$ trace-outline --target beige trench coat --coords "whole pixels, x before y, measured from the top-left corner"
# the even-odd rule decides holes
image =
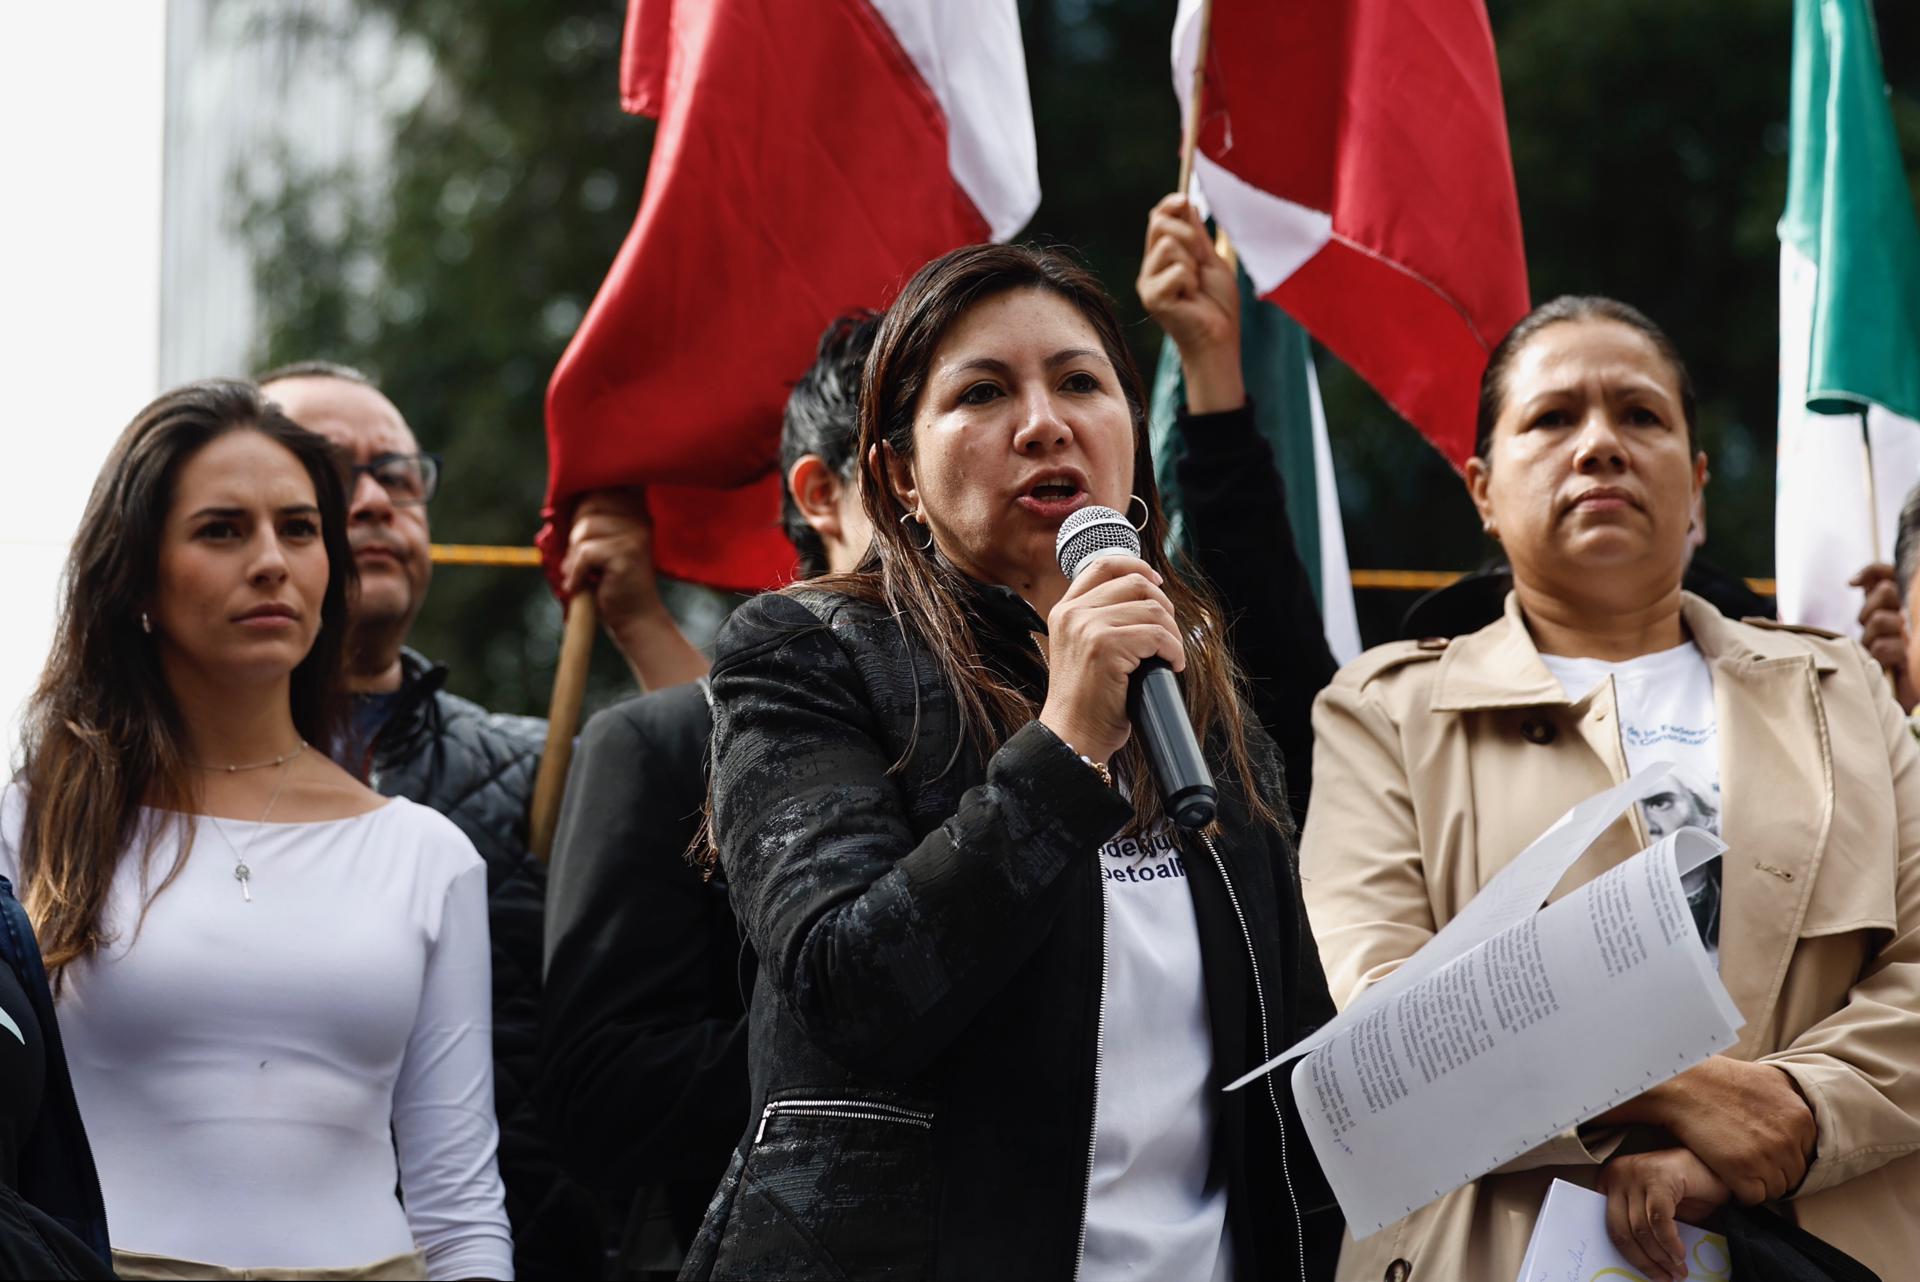
[[[1878,668],[1857,644],[1824,634],[1731,622],[1690,594],[1683,599],[1684,623],[1711,666],[1718,723],[1724,842],[1721,974],[1747,1022],[1729,1055],[1777,1064],[1793,1076],[1816,1113],[1818,1149],[1802,1185],[1786,1205],[1805,1227],[1858,1257],[1889,1282],[1920,1276],[1920,751]],[[1335,1001],[1343,1005],[1414,952],[1506,863],[1571,805],[1627,777],[1611,680],[1580,702],[1569,701],[1539,658],[1511,594],[1502,620],[1459,640],[1397,643],[1371,651],[1343,669],[1315,706],[1314,796],[1300,854],[1306,904]],[[1622,1136],[1570,1132],[1342,1252],[1340,1282],[1513,1282],[1547,1185],[1556,1177],[1590,1186]],[[1638,809],[1598,839],[1555,893],[1584,883],[1648,843]]]

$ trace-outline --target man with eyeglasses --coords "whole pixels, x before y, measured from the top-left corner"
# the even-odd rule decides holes
[[[333,441],[352,470],[348,525],[360,584],[350,615],[349,684],[354,693],[351,725],[333,755],[351,769],[368,768],[372,787],[440,810],[466,833],[487,863],[493,961],[496,1106],[501,1130],[499,1162],[513,1234],[518,1277],[600,1275],[599,1212],[587,1192],[560,1174],[535,1113],[531,1092],[536,1076],[546,870],[528,851],[528,806],[546,732],[543,720],[493,713],[445,690],[449,671],[404,645],[427,595],[431,574],[428,508],[439,481],[438,459],[422,451],[400,411],[359,371],[323,361],[275,368],[257,381],[293,420]],[[568,563],[570,582],[591,582],[607,629],[648,688],[698,678],[706,660],[679,634],[654,591],[649,532],[636,500],[597,494],[581,504]]]

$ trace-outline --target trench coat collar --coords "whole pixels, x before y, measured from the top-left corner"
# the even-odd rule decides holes
[[[1833,818],[1833,754],[1819,682],[1839,666],[1824,648],[1811,648],[1784,628],[1734,624],[1701,598],[1682,593],[1682,623],[1712,668],[1722,787],[1721,837],[1728,847],[1722,870],[1721,978],[1747,1021],[1731,1054],[1751,1059],[1771,1045],[1773,1012],[1826,848]],[[1436,712],[1550,706],[1564,708],[1617,783],[1627,775],[1619,742],[1610,681],[1577,701],[1569,699],[1540,658],[1511,593],[1500,621],[1449,645],[1440,661],[1430,705]],[[1629,815],[1638,845],[1648,841],[1638,807]]]
[[[1539,706],[1570,706],[1574,704],[1541,659],[1522,616],[1515,592],[1507,593],[1502,617],[1479,631],[1451,641],[1440,660],[1429,705],[1436,713]],[[1804,643],[1792,640],[1787,630],[1736,626],[1704,599],[1682,592],[1682,620],[1688,634],[1715,670],[1715,675],[1772,660],[1811,659],[1821,674],[1835,671],[1835,661],[1823,651],[1810,655]]]

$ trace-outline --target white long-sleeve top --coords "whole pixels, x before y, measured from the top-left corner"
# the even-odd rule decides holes
[[[81,1113],[94,1151],[115,1247],[233,1267],[329,1268],[362,1265],[421,1249],[431,1278],[512,1278],[511,1243],[496,1159],[485,867],[465,836],[439,813],[398,798],[361,817],[284,825],[198,818],[189,859],[141,917],[141,860],[123,854],[106,908],[111,944],[68,970],[57,1012]],[[25,798],[12,786],[0,808],[0,869],[16,879]],[[159,834],[147,881],[158,886],[180,849],[177,816],[147,811]],[[252,899],[243,899],[233,845],[246,852]]]

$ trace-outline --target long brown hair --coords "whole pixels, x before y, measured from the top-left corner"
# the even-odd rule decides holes
[[[54,645],[25,715],[19,782],[26,792],[19,874],[47,968],[58,984],[64,967],[110,942],[101,918],[118,863],[138,838],[144,878],[159,826],[140,824],[142,805],[182,814],[182,852],[152,895],[163,892],[186,860],[198,790],[182,746],[183,728],[154,643],[140,621],[157,588],[158,551],[180,468],[211,441],[235,430],[256,430],[295,454],[313,482],[330,572],[315,644],[291,675],[290,708],[299,734],[322,751],[330,750],[344,704],[343,650],[354,567],[346,533],[346,488],[337,455],[325,439],[294,424],[251,383],[213,379],[169,390],[140,411],[115,444],[92,490],[65,567]]]
[[[966,577],[937,552],[910,539],[901,519],[906,513],[887,480],[880,444],[902,459],[914,455],[913,425],[935,353],[948,330],[975,304],[1016,289],[1043,289],[1073,304],[1095,330],[1119,380],[1134,430],[1133,492],[1146,506],[1142,556],[1161,574],[1185,641],[1187,664],[1182,681],[1191,720],[1201,743],[1224,742],[1230,769],[1256,820],[1290,828],[1258,784],[1246,744],[1247,714],[1244,681],[1226,645],[1224,614],[1195,566],[1170,559],[1164,548],[1167,528],[1154,479],[1143,384],[1111,302],[1092,274],[1061,252],[1030,246],[991,244],[957,249],[927,264],[911,279],[885,316],[866,367],[860,410],[861,495],[875,534],[868,557],[858,572],[813,583],[882,604],[925,643],[960,705],[961,734],[984,756],[1040,712],[1039,703],[990,668],[964,602],[969,591]],[[1157,788],[1135,787],[1135,830],[1152,831],[1165,817]],[[1146,753],[1134,735],[1116,763],[1126,778],[1150,779]]]

